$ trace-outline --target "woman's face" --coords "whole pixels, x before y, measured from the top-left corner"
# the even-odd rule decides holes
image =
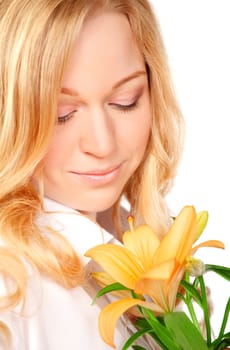
[[[48,152],[44,160],[44,183],[46,196],[67,206],[81,211],[92,212],[104,211],[112,206],[121,194],[125,185],[140,163],[143,158],[148,140],[151,126],[151,117],[148,84],[144,61],[133,39],[128,20],[124,15],[111,12],[101,14],[87,20],[77,40],[62,82],[62,90],[59,97],[57,123]]]

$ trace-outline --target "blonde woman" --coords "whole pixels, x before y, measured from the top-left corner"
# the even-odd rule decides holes
[[[162,237],[169,224],[169,214],[165,199],[175,176],[181,149],[181,130],[182,118],[173,93],[166,57],[157,21],[147,0],[1,0],[0,5],[0,161],[0,256],[1,278],[0,282],[1,302],[0,324],[1,334],[0,344],[2,349],[24,350],[105,349],[110,348],[98,337],[97,320],[101,304],[91,305],[92,287],[87,278],[88,261],[84,256],[84,252],[94,245],[119,238],[123,230],[121,202],[123,198],[127,200],[137,223],[145,221]],[[127,336],[126,325],[121,323],[117,328],[116,340],[117,350],[121,348]]]

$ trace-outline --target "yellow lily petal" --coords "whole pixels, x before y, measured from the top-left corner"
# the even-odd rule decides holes
[[[149,226],[145,225],[141,225],[136,228],[132,231],[126,231],[123,235],[123,242],[125,247],[134,253],[139,261],[142,265],[144,270],[149,270],[152,266],[153,257],[157,248],[160,244],[160,241],[158,237]]]
[[[163,239],[160,245],[155,254],[154,259],[154,265],[170,259],[176,258],[179,263],[183,263],[187,255],[190,253],[192,245],[195,239],[196,231],[196,214],[195,210],[193,206],[185,206],[176,218],[171,227],[169,231]]]
[[[116,281],[122,284],[128,288],[133,289],[136,281],[143,273],[143,269],[141,267],[134,254],[128,250],[121,246],[116,245],[112,244],[103,244],[92,248],[85,253],[85,256],[92,258],[95,261],[100,264],[101,267]]]
[[[112,278],[108,273],[104,272],[92,272],[91,275],[93,278],[97,283],[100,287],[104,287],[114,283],[117,282],[117,281]]]
[[[177,293],[179,289],[179,286],[184,274],[184,268],[180,268],[178,267],[174,273],[174,274],[173,278],[169,281],[166,281],[165,284],[165,293],[168,305],[168,311],[173,311],[175,307],[177,297]]]
[[[225,247],[224,243],[218,240],[209,240],[204,242],[203,242],[199,244],[192,248],[191,253],[192,254],[194,254],[199,248],[204,247],[211,247],[216,248],[225,249]]]
[[[162,280],[143,279],[137,282],[139,283],[136,286],[136,290],[135,288],[136,293],[145,293],[145,290],[148,290],[148,294],[146,293],[153,301],[156,304],[162,309],[161,313],[164,313],[168,311],[168,307],[166,297],[165,298],[164,284]]]
[[[154,266],[153,268],[142,275],[141,278],[154,279],[169,279],[173,272],[176,264],[175,258],[170,260],[166,261]]]
[[[113,302],[107,305],[101,312],[99,316],[99,328],[100,334],[103,340],[109,345],[115,348],[114,339],[114,334],[116,325],[118,321],[122,314],[132,307],[138,305],[143,306],[152,310],[156,312],[162,312],[162,308],[157,305],[153,303],[145,302],[138,299],[127,298]]]
[[[162,307],[163,308],[167,310],[167,308],[165,302],[165,297],[162,295],[165,294],[164,287],[164,281],[169,282],[172,278],[173,272],[175,268],[176,264],[175,260],[170,260],[170,261],[160,264],[142,276],[137,282],[135,286],[135,291],[136,293],[145,294],[149,295],[154,298],[155,302],[159,303]],[[164,298],[164,302],[162,301]]]
[[[176,266],[175,271],[173,274],[173,278],[164,280],[147,280],[147,279],[143,281],[143,286],[140,285],[140,290],[145,290],[145,288],[148,288],[148,293],[152,294],[148,294],[153,300],[155,303],[161,307],[163,311],[159,313],[163,314],[170,311],[174,310],[176,301],[176,298],[178,290],[179,285],[184,273],[184,269],[179,267],[177,268]]]

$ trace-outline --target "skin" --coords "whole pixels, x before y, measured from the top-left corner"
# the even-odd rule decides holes
[[[58,108],[58,119],[48,152],[44,160],[44,187],[46,196],[67,206],[83,212],[92,213],[102,212],[110,208],[120,196],[125,185],[142,160],[147,146],[151,125],[150,102],[148,84],[144,61],[134,40],[128,21],[124,15],[111,12],[106,12],[87,19],[77,40],[69,63],[64,75]]]

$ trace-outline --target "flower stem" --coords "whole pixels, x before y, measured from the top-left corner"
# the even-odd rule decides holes
[[[200,325],[199,324],[194,308],[192,300],[192,294],[190,292],[186,291],[186,296],[184,300],[185,304],[186,304],[191,317],[193,323],[200,332],[201,333]],[[190,279],[188,273],[185,273],[185,281],[189,283],[190,283]]]
[[[218,337],[218,338],[222,338],[224,334],[225,328],[227,324],[227,322],[230,312],[230,298],[229,298],[226,305],[224,315],[221,326],[220,331]]]
[[[201,332],[200,326],[195,312],[192,301],[191,297],[190,295],[188,299],[187,297],[186,304],[187,305],[191,318],[193,323],[200,332]]]
[[[210,318],[207,298],[206,289],[203,276],[199,276],[198,278],[199,280],[201,292],[202,301],[202,305],[204,314],[204,317],[206,329],[207,345],[209,346],[211,343],[211,333]]]

